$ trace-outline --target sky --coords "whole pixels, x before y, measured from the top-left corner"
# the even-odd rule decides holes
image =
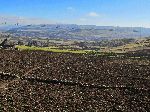
[[[6,21],[8,25],[9,24],[14,24],[18,22],[18,23],[23,24],[51,24],[55,23],[68,24],[79,24],[88,25],[109,26],[125,26],[132,27],[130,26],[141,27],[150,27],[150,0],[0,0],[0,25]]]

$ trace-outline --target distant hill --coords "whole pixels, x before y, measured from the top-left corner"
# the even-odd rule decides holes
[[[1,32],[4,31],[2,32],[6,31],[16,28],[20,27],[22,26],[10,25],[5,25],[7,26],[4,25],[2,26],[0,26],[0,30]]]
[[[42,24],[40,25],[33,25],[21,26],[23,27],[9,29],[7,32],[13,34],[14,36],[18,36],[20,37],[24,36],[31,37],[51,38],[70,39],[87,40],[99,40],[110,39],[127,38],[133,38],[146,37],[150,36],[150,28],[131,27],[123,27],[105,26],[85,25],[66,24]]]

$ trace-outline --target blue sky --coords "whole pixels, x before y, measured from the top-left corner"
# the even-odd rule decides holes
[[[6,21],[10,24],[13,23],[18,22],[27,24],[58,23],[81,24],[92,24],[96,25],[115,26],[139,26],[150,27],[150,0],[0,0],[0,20],[1,22]]]

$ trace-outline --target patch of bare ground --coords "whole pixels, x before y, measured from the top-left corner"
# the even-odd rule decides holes
[[[7,83],[3,81],[0,81],[0,92],[2,92],[6,87]]]

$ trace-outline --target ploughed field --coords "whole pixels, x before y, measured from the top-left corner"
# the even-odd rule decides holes
[[[111,112],[115,111],[124,112],[148,112],[150,109],[150,59],[149,53],[146,57],[142,56],[142,52],[126,54],[122,57],[114,57],[82,54],[60,53],[56,53],[40,51],[18,51],[0,50],[0,111],[9,112],[48,112],[52,111],[56,112],[69,111],[73,112],[74,111],[83,111]]]

